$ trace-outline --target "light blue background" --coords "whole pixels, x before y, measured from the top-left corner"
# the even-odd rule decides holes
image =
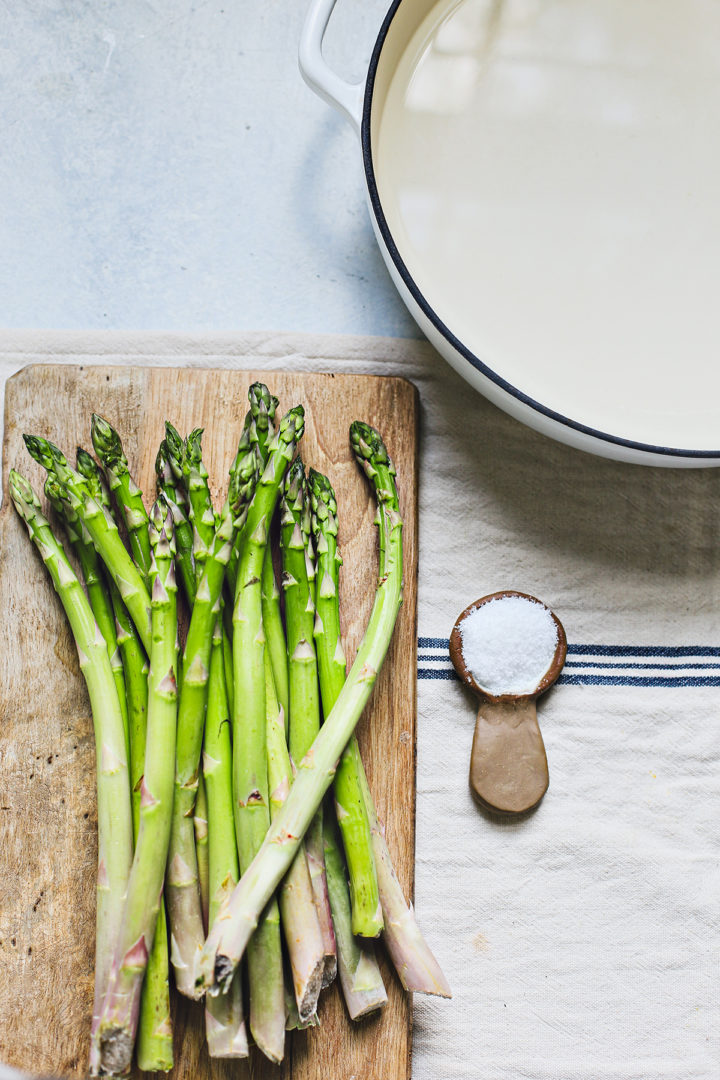
[[[418,332],[395,292],[374,241],[366,209],[359,149],[350,126],[306,88],[297,69],[297,46],[306,5],[289,0],[108,0],[40,0],[15,5],[3,0],[0,71],[0,326],[48,329],[284,330],[416,336]],[[327,39],[327,57],[349,79],[363,76],[387,0],[340,0]]]

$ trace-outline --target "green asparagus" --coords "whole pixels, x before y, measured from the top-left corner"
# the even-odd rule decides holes
[[[249,439],[257,445],[263,468],[267,460],[268,446],[274,432],[273,422],[279,401],[272,395],[264,384],[258,382],[251,385],[248,394],[250,409]],[[233,548],[227,571],[227,579],[229,584],[231,597],[235,599],[237,576],[237,570],[245,530],[239,530]]]
[[[136,1051],[138,1066],[145,1071],[169,1071],[173,1065],[173,1047],[168,974],[169,960],[164,899],[160,905],[156,930],[142,987]],[[148,662],[134,626],[114,581],[109,578],[109,587],[117,628],[117,638],[122,658],[127,695],[130,777],[135,843],[139,832],[141,791],[145,755],[148,691]],[[78,447],[77,456],[78,470],[88,483],[91,493],[111,518],[113,512],[109,493],[99,466],[87,452]]]
[[[69,542],[78,560],[92,610],[101,633],[106,642],[126,734],[126,750],[129,762],[129,732],[128,709],[122,656],[118,647],[117,631],[113,604],[100,560],[89,536],[70,505],[62,498],[62,488],[53,475],[48,475],[45,484],[45,495],[58,516],[65,526]]]
[[[281,504],[280,534],[283,570],[282,583],[284,592],[287,640],[289,700],[289,748],[292,759],[296,764],[305,756],[320,729],[320,700],[317,659],[313,636],[315,616],[314,597],[315,569],[312,550],[310,505],[303,463],[299,455],[288,469]],[[325,958],[323,982],[326,986],[334,979],[337,968],[335,941],[327,891],[322,833],[322,814],[319,810],[308,830],[305,842],[314,896],[323,937]]]
[[[93,413],[91,431],[93,445],[105,471],[110,489],[115,498],[124,522],[127,528],[132,554],[137,566],[147,580],[150,570],[150,544],[148,538],[148,514],[143,502],[142,494],[130,475],[128,461],[123,449],[120,437],[106,419]]]
[[[98,1044],[102,1071],[111,1075],[122,1075],[130,1067],[138,1020],[141,988],[149,954],[155,934],[170,833],[173,795],[174,754],[177,713],[177,617],[172,518],[165,501],[157,500],[150,516],[149,538],[151,546],[152,630],[145,767],[141,788],[140,824],[120,929],[110,974],[109,986],[95,1035]]]
[[[173,519],[177,552],[176,557],[176,564],[188,604],[193,607],[197,585],[195,567],[193,557],[193,531],[189,519],[188,501],[184,489],[170,465],[166,438],[159,447],[155,465],[158,493],[163,495],[173,515]]]
[[[60,450],[46,439],[34,436],[23,435],[25,443],[30,455],[56,477],[62,489],[63,498],[69,501],[71,506],[85,526],[98,552],[115,582],[137,629],[146,652],[150,651],[151,636],[150,623],[150,597],[142,575],[126,550],[119,535],[116,523],[93,497],[86,481],[78,472],[69,466],[65,457]]]
[[[230,712],[228,706],[222,650],[222,633],[218,620],[213,633],[203,754],[203,773],[205,780],[208,816],[208,836],[209,914],[211,922],[216,917],[225,898],[233,889],[239,878],[238,856],[233,815],[232,772],[232,751],[230,735]],[[209,1056],[213,1058],[240,1058],[248,1056],[248,1042],[243,1010],[241,973],[238,972],[227,994],[205,997],[206,1032]]]
[[[233,648],[235,699],[233,723],[233,782],[236,829],[241,873],[245,872],[262,844],[270,823],[268,791],[266,741],[265,646],[262,618],[261,578],[270,525],[284,476],[304,427],[302,407],[295,407],[284,417],[270,445],[267,463],[258,481],[244,528],[245,536],[238,568],[236,598],[233,616]],[[254,935],[248,955],[250,990],[250,1029],[258,1046],[271,1060],[279,1061],[283,1058],[285,1025],[283,976],[278,908],[270,890],[254,924],[260,923]],[[230,974],[224,981],[225,990],[233,980]]]
[[[178,990],[188,997],[198,997],[197,965],[205,936],[203,924],[196,851],[192,817],[198,784],[213,630],[220,610],[220,596],[237,523],[229,498],[223,509],[219,525],[206,559],[202,561],[203,575],[197,590],[182,660],[183,676],[178,712],[175,791],[166,886],[166,895],[171,932],[171,958]],[[239,502],[243,508],[255,486],[257,475],[257,454],[254,446],[244,445],[243,453],[238,455],[233,465],[231,484],[240,491]]]
[[[344,860],[333,807],[326,805],[324,814],[323,831],[326,870],[330,902],[336,938],[339,976],[343,994],[350,1018],[355,1021],[384,1006],[387,1002],[387,995],[375,954],[374,941],[355,937],[353,933],[351,903],[347,880],[347,868]]]
[[[340,633],[338,571],[342,561],[337,545],[337,505],[334,492],[328,478],[312,469],[309,478],[313,514],[312,521],[315,540],[317,565],[315,602],[316,606],[315,634],[323,709],[326,716],[330,712],[345,682],[346,664]],[[357,739],[354,733],[340,759],[334,782],[336,811],[348,867],[353,933],[370,938],[376,937],[384,927],[368,816],[359,780],[359,771],[362,767]]]
[[[302,844],[279,888],[278,895],[282,924],[288,953],[295,997],[300,1022],[305,1023],[315,1014],[325,968],[325,953],[323,937],[315,902],[305,848]],[[279,813],[288,795],[292,781],[292,766],[286,742],[284,715],[276,694],[269,652],[265,651],[268,776],[271,821]]]
[[[386,551],[383,574],[379,580],[372,612],[354,663],[337,700],[309,751],[297,766],[297,774],[285,804],[268,831],[259,850],[212,926],[203,952],[202,975],[204,985],[216,992],[228,986],[266,905],[294,858],[300,842],[332,781],[336,763],[362,714],[389,646],[402,598],[402,526],[394,477],[388,468],[389,459],[380,435],[367,425],[356,422],[351,426],[351,444],[356,457],[374,487],[379,517],[385,525]],[[391,482],[388,487],[383,483],[386,474]]]
[[[10,496],[44,562],[68,618],[77,647],[81,670],[87,686],[92,711],[96,749],[98,817],[98,855],[95,992],[92,1027],[94,1035],[97,1031],[101,1007],[108,988],[113,939],[121,914],[131,866],[133,842],[130,794],[123,722],[106,644],[100,633],[85,593],[67,558],[40,509],[40,504],[29,483],[14,469],[9,476]],[[100,1066],[99,1055],[92,1050],[90,1063],[91,1071],[96,1074]]]

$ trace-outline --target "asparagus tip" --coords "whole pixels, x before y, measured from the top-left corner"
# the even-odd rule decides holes
[[[105,467],[109,469],[126,462],[121,440],[119,434],[105,418],[93,412],[91,420],[91,437],[95,451]]]

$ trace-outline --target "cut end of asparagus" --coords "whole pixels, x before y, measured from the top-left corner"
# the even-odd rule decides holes
[[[120,1076],[129,1071],[132,1061],[134,1043],[132,1035],[125,1027],[108,1027],[100,1033],[100,1070],[102,1074],[113,1076]]]
[[[322,987],[325,988],[333,983],[337,975],[337,958],[335,954],[326,954],[324,958],[322,981]]]
[[[230,958],[218,953],[215,958],[214,971],[214,992],[227,993],[234,975],[235,966]]]
[[[296,988],[296,1000],[300,1023],[307,1024],[316,1013],[320,992],[327,984],[325,980],[325,966],[323,957],[319,957],[315,966],[305,981],[299,995]]]

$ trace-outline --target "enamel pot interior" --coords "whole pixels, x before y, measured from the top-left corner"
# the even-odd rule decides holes
[[[369,67],[361,135],[373,226],[394,280],[417,322],[439,351],[473,386],[524,423],[573,446],[627,462],[692,468],[720,464],[720,366],[714,358],[720,338],[720,305],[716,298],[720,269],[720,214],[717,209],[720,150],[710,131],[720,108],[720,8],[698,0],[576,0],[571,6],[561,0],[396,0],[384,21]]]

